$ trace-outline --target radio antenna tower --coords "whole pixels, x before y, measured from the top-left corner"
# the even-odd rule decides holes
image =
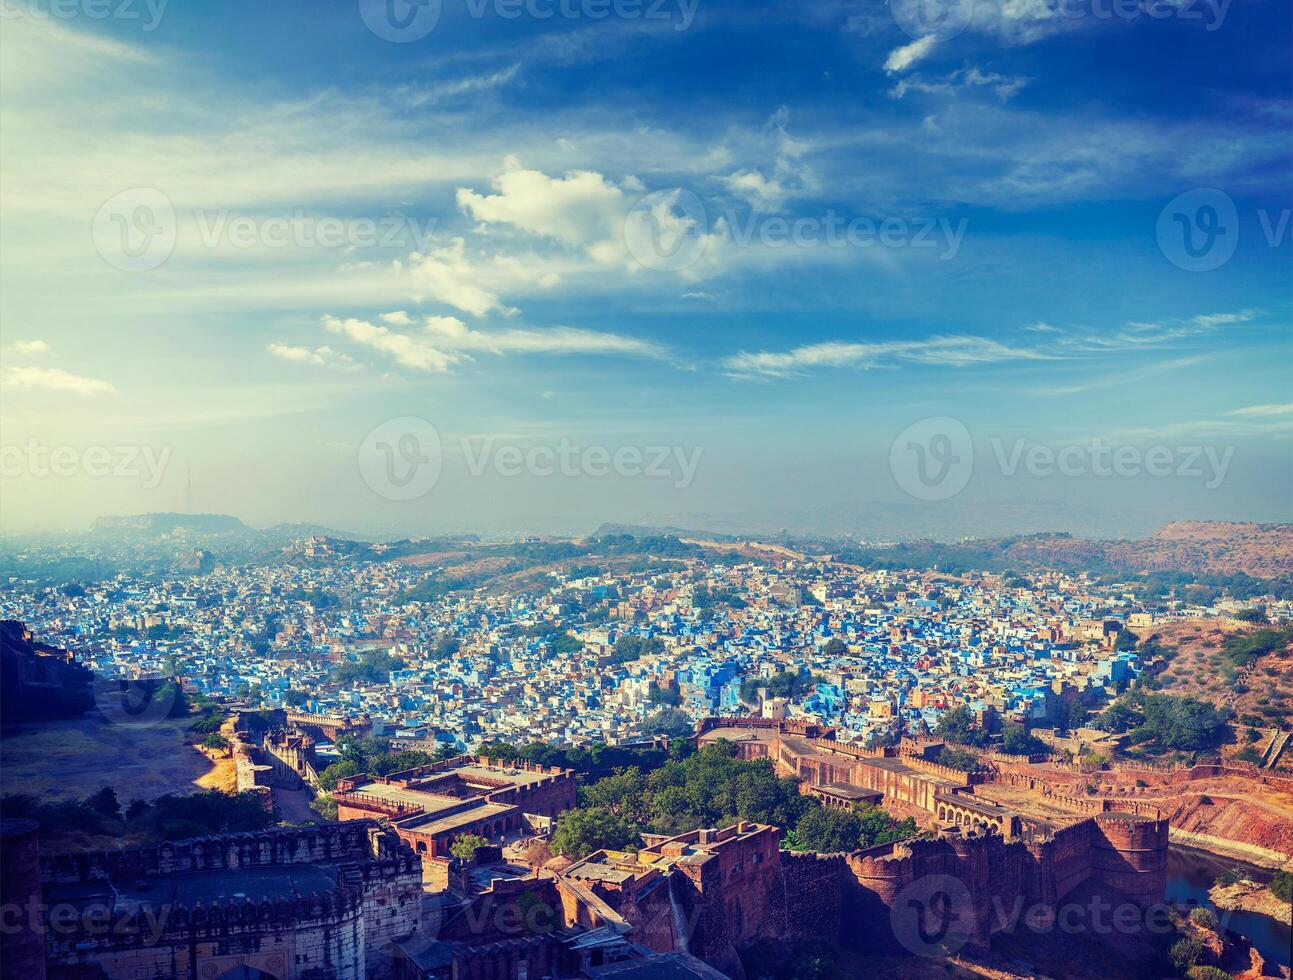
[[[186,495],[185,502],[186,512],[190,514],[194,513],[193,502],[191,476],[191,464],[186,464]]]

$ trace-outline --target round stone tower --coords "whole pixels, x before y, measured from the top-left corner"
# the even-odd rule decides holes
[[[16,818],[0,819],[0,907],[5,910],[5,928],[0,931],[0,980],[44,980],[46,973],[44,929],[38,837],[38,824],[31,820]]]

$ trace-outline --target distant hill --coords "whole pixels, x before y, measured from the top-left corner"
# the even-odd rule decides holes
[[[250,528],[237,518],[229,515],[212,514],[156,513],[148,513],[139,515],[99,517],[91,529],[96,533],[138,533],[165,534],[180,530],[208,533],[250,532]]]
[[[744,539],[740,536],[728,533],[711,531],[692,528],[688,529],[670,526],[651,526],[604,522],[592,533],[591,538],[597,538],[610,535],[631,535],[639,538],[665,536],[696,538],[714,541],[736,542]]]
[[[1067,533],[1046,532],[966,539],[951,542],[929,539],[910,539],[888,544],[869,544],[835,536],[728,534],[676,528],[612,524],[601,524],[594,536],[626,532],[639,537],[667,534],[689,539],[735,542],[754,540],[782,544],[811,553],[830,553],[862,565],[898,568],[937,568],[954,572],[968,570],[1029,572],[1049,569],[1100,574],[1179,573],[1217,578],[1245,575],[1268,582],[1282,583],[1293,590],[1293,524],[1220,522],[1176,522],[1165,525],[1148,538],[1087,539]]]
[[[1242,573],[1257,578],[1276,580],[1293,577],[1293,524],[1256,524],[1225,522],[1174,522],[1166,525],[1146,539],[1100,541],[1058,536],[1040,536],[1020,539],[1011,546],[1012,554],[1020,559],[1062,567],[1074,564],[1100,564],[1142,572],[1181,572],[1212,575],[1231,575]]]
[[[298,522],[278,523],[261,530],[262,535],[276,539],[297,540],[313,537],[319,537],[340,540],[364,542],[374,542],[377,538],[353,532],[340,530],[321,525]]]

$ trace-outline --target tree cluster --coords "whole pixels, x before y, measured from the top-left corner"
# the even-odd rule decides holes
[[[579,789],[579,808],[561,816],[553,841],[553,851],[576,858],[601,848],[621,849],[636,846],[640,832],[676,834],[707,827],[723,827],[742,820],[779,826],[786,831],[786,845],[803,850],[851,850],[915,834],[914,821],[896,823],[878,808],[860,808],[850,811],[826,811],[815,798],[801,794],[796,780],[777,776],[770,760],[740,760],[735,745],[720,741],[682,759],[672,759],[649,771],[632,765]]]

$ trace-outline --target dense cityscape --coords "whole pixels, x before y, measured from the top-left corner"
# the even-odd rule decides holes
[[[0,615],[22,620],[45,641],[73,649],[102,677],[181,676],[190,692],[338,715],[368,714],[380,732],[468,749],[487,741],[618,742],[656,733],[687,734],[698,719],[752,708],[768,718],[802,717],[832,725],[864,745],[934,730],[943,711],[960,706],[1046,727],[1067,719],[1063,706],[1081,695],[1096,709],[1143,667],[1133,642],[1119,642],[1120,631],[1144,633],[1166,618],[1226,615],[1260,604],[1273,620],[1290,617],[1287,601],[1218,599],[1214,607],[1172,603],[1150,611],[1121,585],[1095,586],[1082,575],[963,576],[861,569],[831,561],[770,555],[760,561],[677,559],[649,572],[619,574],[575,567],[544,576],[542,588],[515,592],[463,589],[420,599],[444,575],[399,561],[351,561],[329,540],[314,537],[281,563],[158,580],[118,578],[82,586],[12,589],[0,599]]]

